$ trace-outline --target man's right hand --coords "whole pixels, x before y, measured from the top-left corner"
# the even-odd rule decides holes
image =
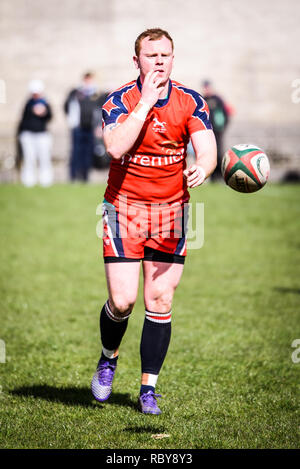
[[[142,101],[149,105],[151,109],[157,102],[158,101],[161,90],[162,78],[158,79],[159,71],[156,71],[152,70],[146,74],[142,87],[141,97]]]
[[[38,103],[34,105],[32,109],[34,114],[38,116],[42,116],[46,114],[47,110],[46,106],[45,105],[41,103]]]

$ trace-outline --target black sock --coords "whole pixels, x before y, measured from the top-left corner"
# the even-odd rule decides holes
[[[141,340],[140,349],[142,373],[148,373],[158,375],[166,356],[171,336],[171,313],[153,313],[147,311],[144,323]]]
[[[99,367],[100,362],[107,362],[112,365],[116,365],[117,364],[118,356],[111,358],[107,357],[103,352],[102,350],[101,356],[99,360],[98,365]]]
[[[147,385],[141,385],[140,391],[140,395],[145,394],[143,393],[148,393],[150,391],[155,392],[155,387]]]
[[[125,319],[119,320],[113,316],[110,310],[107,302],[103,307],[100,314],[100,329],[101,341],[104,348],[108,350],[118,350],[119,346],[127,328],[129,314]],[[105,360],[109,361],[105,356],[104,354]],[[116,356],[110,360],[115,360]]]

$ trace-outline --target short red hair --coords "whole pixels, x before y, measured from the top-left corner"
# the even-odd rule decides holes
[[[151,28],[153,29],[148,29],[141,33],[137,38],[135,42],[135,53],[137,57],[139,56],[141,48],[141,43],[143,39],[148,37],[149,39],[153,41],[158,40],[165,36],[165,37],[171,41],[172,46],[172,50],[174,50],[174,46],[173,41],[171,37],[168,32],[159,28]]]

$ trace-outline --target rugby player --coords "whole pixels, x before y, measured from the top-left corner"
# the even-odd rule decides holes
[[[103,221],[104,225],[103,246],[105,269],[109,296],[100,314],[100,331],[102,346],[102,353],[92,381],[92,393],[97,400],[102,402],[109,398],[116,369],[120,344],[126,330],[129,318],[137,298],[140,267],[142,260],[144,288],[145,317],[140,344],[141,366],[141,385],[138,406],[143,414],[160,414],[155,389],[158,376],[167,353],[171,335],[172,298],[182,275],[186,253],[186,237],[184,207],[189,199],[188,189],[200,186],[216,167],[216,145],[206,102],[198,93],[170,79],[174,58],[173,41],[168,32],[160,29],[148,29],[139,35],[135,43],[134,65],[139,71],[139,77],[121,87],[109,95],[103,107],[103,132],[106,149],[112,159],[103,206]],[[186,149],[190,138],[197,158],[195,163],[186,168]]]

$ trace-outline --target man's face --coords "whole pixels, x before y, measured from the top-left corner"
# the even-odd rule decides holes
[[[83,84],[87,87],[89,87],[93,85],[94,84],[94,80],[92,76],[86,76],[88,77],[84,77],[83,80]]]
[[[140,73],[142,81],[143,81],[147,73],[152,70],[159,71],[158,77],[163,79],[163,86],[168,80],[172,70],[174,55],[173,56],[172,44],[170,40],[164,36],[158,40],[151,40],[147,37],[142,40],[141,45],[140,53],[138,57],[135,56],[133,57],[136,68],[140,69]]]
[[[213,94],[213,90],[211,86],[212,85],[204,85],[203,90],[203,94],[206,96],[212,96]]]

